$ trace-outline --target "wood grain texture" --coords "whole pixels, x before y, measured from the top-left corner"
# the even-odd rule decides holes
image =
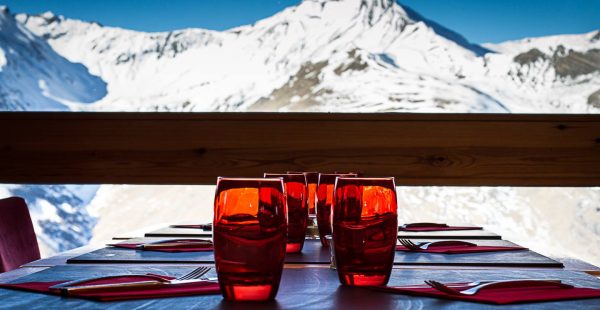
[[[338,114],[316,113],[33,113],[5,112],[0,114],[0,183],[15,183],[214,184],[217,176],[261,176],[264,171],[308,170],[325,172],[355,170],[374,176],[395,176],[398,185],[503,185],[526,186],[600,186],[600,115],[430,114]]]

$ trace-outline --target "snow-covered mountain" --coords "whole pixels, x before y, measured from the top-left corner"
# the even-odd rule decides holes
[[[44,39],[33,34],[23,25],[17,22],[6,7],[0,7],[0,110],[68,110],[69,102],[89,103],[101,99],[106,93],[106,85],[101,79],[90,74],[85,66],[67,60],[54,51]]]
[[[74,63],[81,63],[94,75],[101,77],[107,84],[107,95],[91,104],[69,104],[72,110],[195,111],[350,111],[447,112],[502,112],[595,113],[600,111],[599,93],[600,87],[600,32],[576,35],[532,39],[482,47],[468,42],[459,35],[421,16],[410,9],[391,0],[307,0],[254,24],[220,32],[198,29],[189,29],[158,33],[148,33],[126,30],[67,18],[47,13],[37,16],[18,14],[15,18],[30,31],[42,38],[60,55]],[[21,108],[36,109],[28,103]]]

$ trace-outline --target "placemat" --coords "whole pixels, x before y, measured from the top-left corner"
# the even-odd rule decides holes
[[[563,267],[561,263],[530,250],[517,251],[461,254],[448,255],[444,254],[419,253],[396,251],[394,263],[400,265],[435,265],[458,266],[488,266],[511,267],[549,267],[558,268]],[[167,263],[214,263],[214,257],[213,252],[196,252],[170,253],[151,251],[140,251],[111,247],[107,247],[69,259],[66,263],[75,264],[110,263],[114,264],[123,263],[144,263],[148,264]],[[285,263],[322,264],[329,264],[330,260],[329,249],[321,246],[319,240],[306,240],[302,253],[286,255]],[[469,240],[480,245],[501,246],[513,246],[516,244],[503,240]],[[125,241],[129,243],[146,242],[160,240],[155,238],[144,238]]]

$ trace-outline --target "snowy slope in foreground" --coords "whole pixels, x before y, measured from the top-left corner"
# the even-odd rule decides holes
[[[220,32],[197,29],[189,29],[158,33],[147,33],[125,30],[66,18],[48,13],[40,16],[18,15],[17,19],[38,36],[44,37],[55,50],[70,61],[83,63],[90,71],[108,83],[108,95],[94,104],[74,106],[76,110],[191,111],[333,111],[464,112],[507,112],[596,113],[600,108],[591,95],[600,89],[600,70],[597,59],[600,54],[600,42],[596,33],[573,36],[560,36],[551,40],[545,57],[529,57],[537,39],[521,44],[519,49],[502,46],[488,46],[494,53],[480,46],[470,44],[459,35],[392,1],[358,0],[306,0],[297,5],[251,25]]]
[[[88,211],[88,206],[95,196],[99,186],[95,185],[14,185],[0,184],[0,198],[15,196],[23,197],[27,202],[40,247],[43,254],[47,255],[72,249],[87,244],[92,237],[92,232],[97,222],[97,217]]]

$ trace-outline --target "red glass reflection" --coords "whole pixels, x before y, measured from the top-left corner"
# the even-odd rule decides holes
[[[324,236],[328,235],[332,234],[331,218],[334,186],[335,180],[338,176],[346,177],[355,177],[357,174],[324,174],[320,173],[317,188],[317,200],[316,204],[317,222],[319,232],[320,240],[323,246],[327,247],[328,243]]]
[[[283,182],[280,178],[262,179],[218,178],[215,200],[213,241],[216,268],[222,293],[225,299],[232,300],[267,300],[272,299],[276,296],[282,272],[286,245],[286,208],[283,191]]]
[[[305,175],[307,183],[308,191],[308,214],[312,215],[316,214],[315,207],[316,196],[316,192],[318,180],[319,172],[300,172],[288,171],[287,174],[294,174],[301,173]]]
[[[287,217],[288,221],[287,226],[287,238],[286,253],[294,253],[301,252],[303,247],[306,233],[308,212],[307,205],[307,195],[306,178],[304,174],[281,174],[265,173],[264,178],[283,178],[285,191],[285,195],[287,203]]]
[[[338,178],[335,187],[333,213],[333,236],[337,268],[340,281],[343,285],[360,286],[386,285],[389,279],[393,264],[395,252],[397,233],[397,205],[394,178]]]

